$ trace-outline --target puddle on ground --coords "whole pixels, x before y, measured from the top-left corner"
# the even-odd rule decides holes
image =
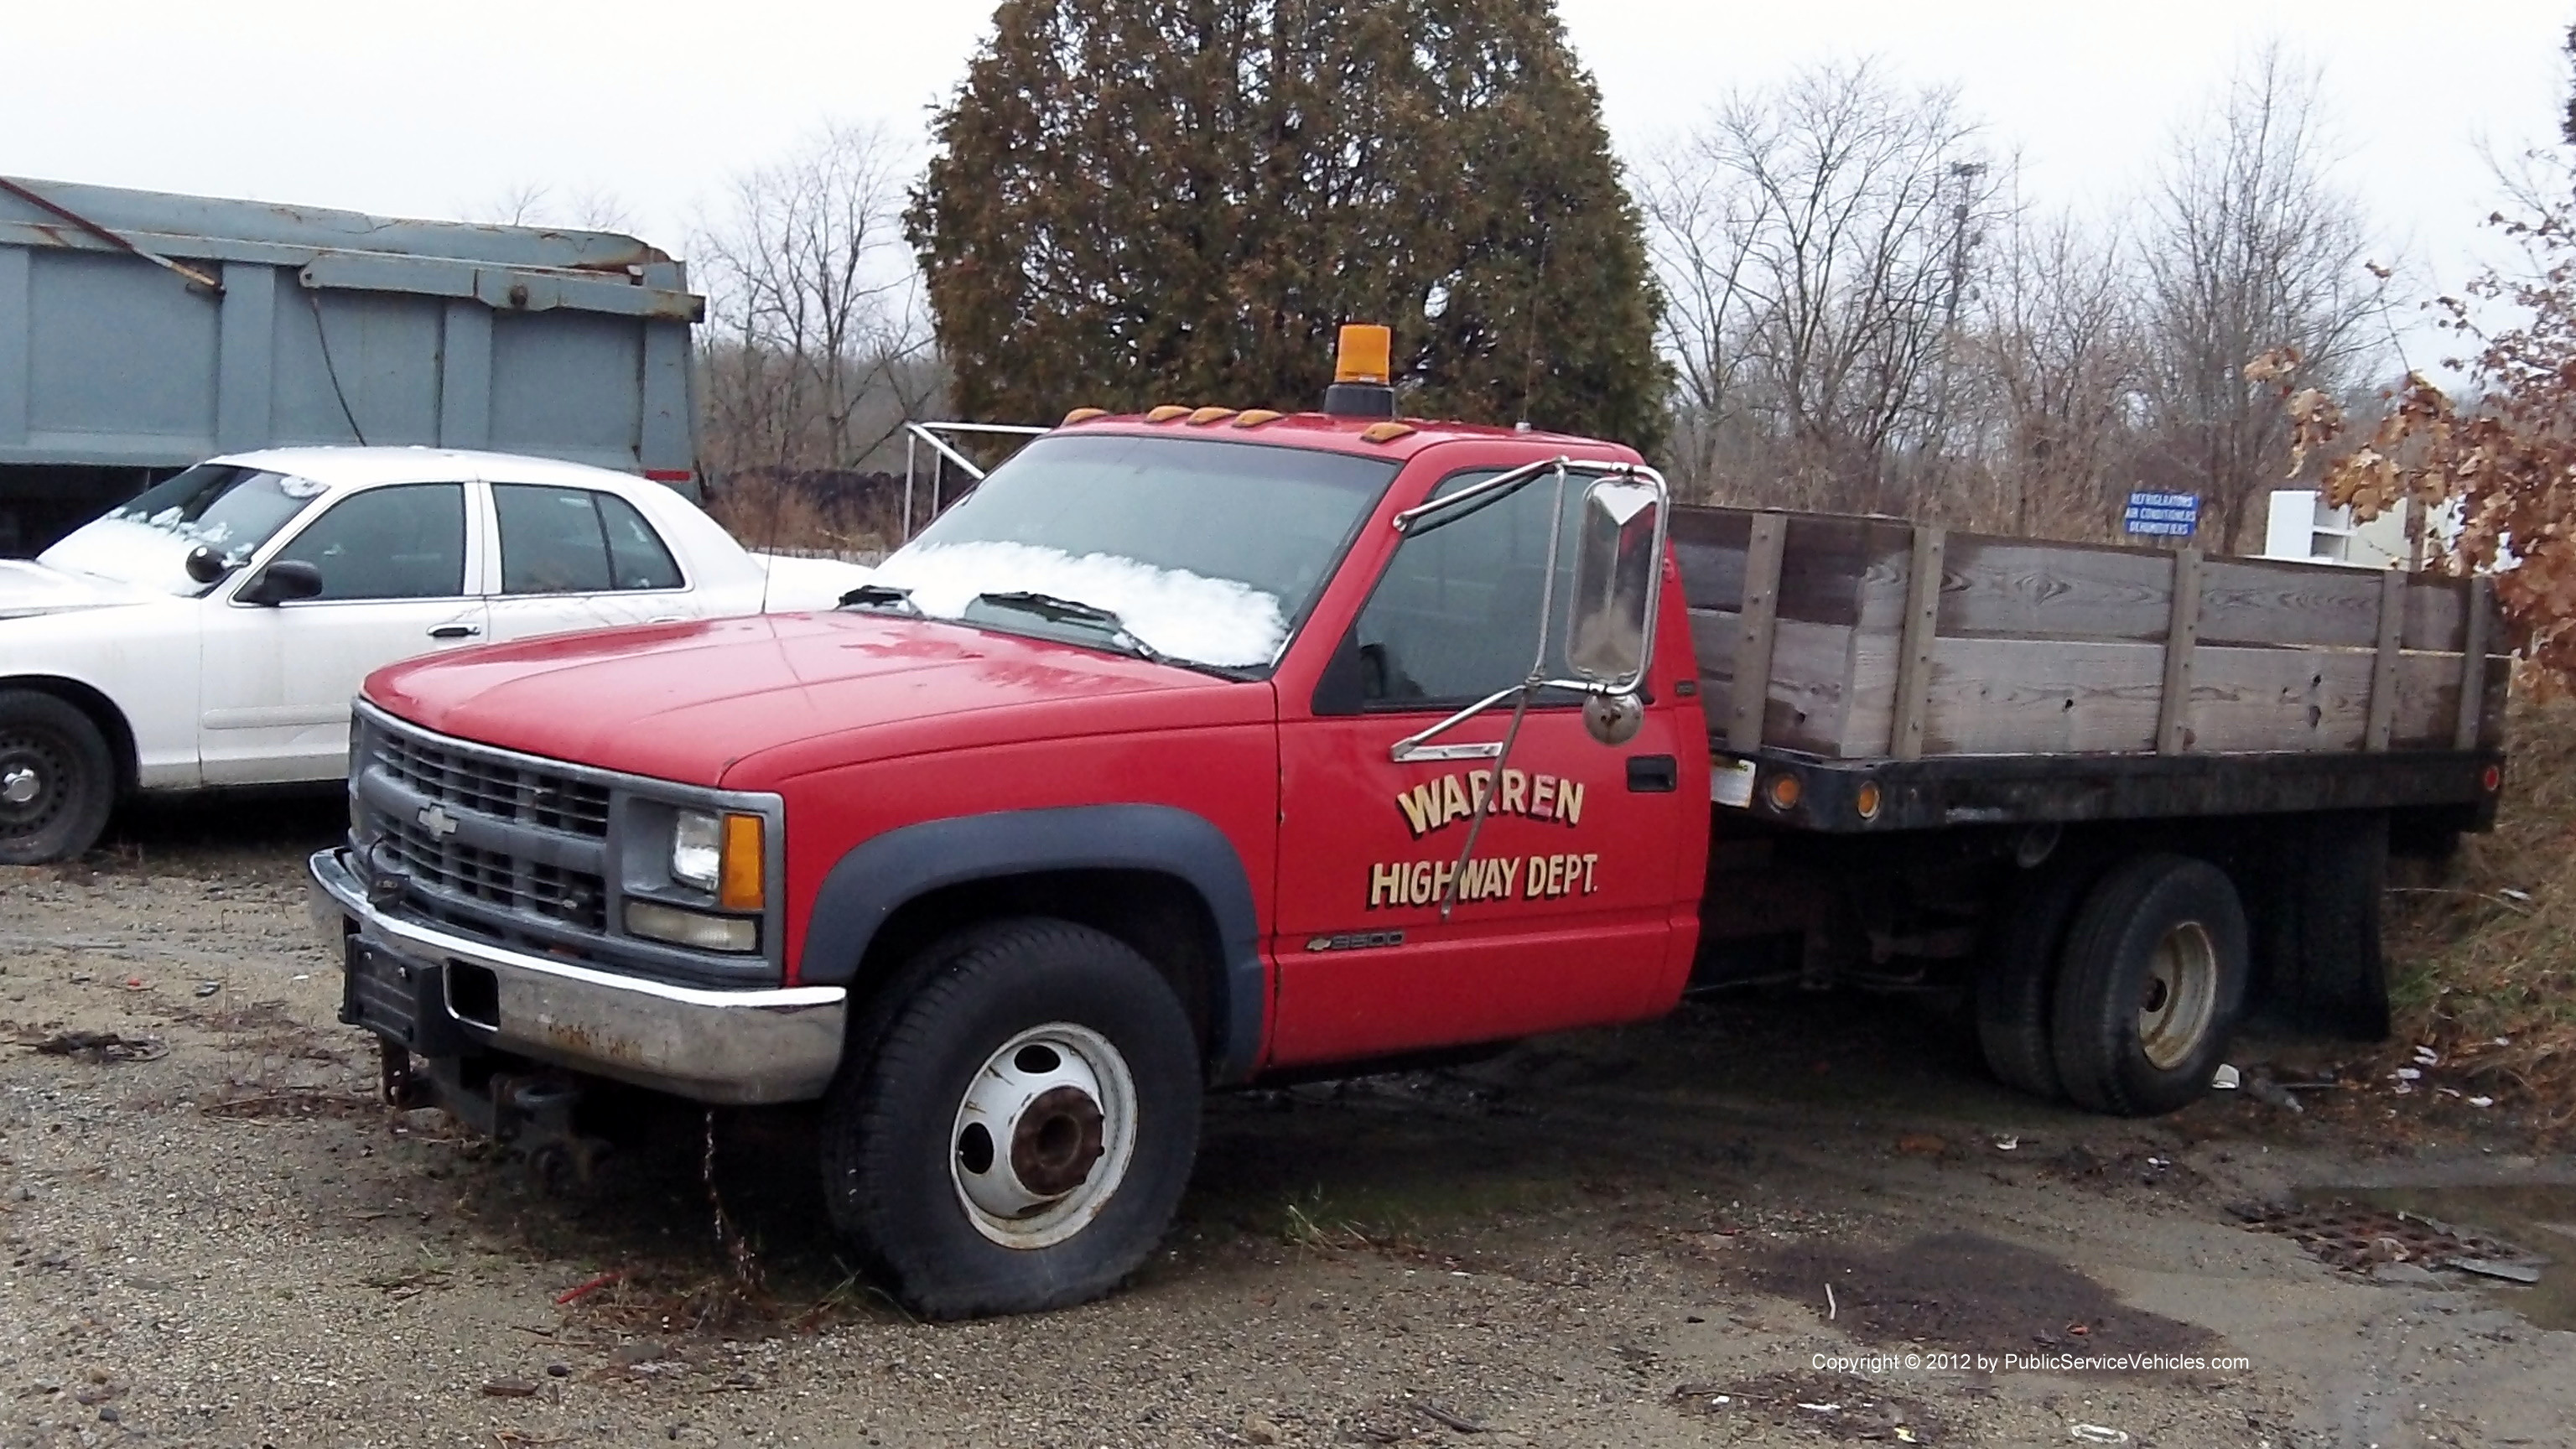
[[[2576,1331],[2576,1184],[2557,1183],[2312,1189],[2300,1194],[2303,1203],[2315,1206],[2346,1204],[2429,1220],[2461,1235],[2509,1245],[2527,1259],[2546,1259],[2537,1284],[2525,1286],[2444,1269],[2442,1279],[2477,1287],[2539,1328]]]

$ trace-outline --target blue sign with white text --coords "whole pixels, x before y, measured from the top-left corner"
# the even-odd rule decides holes
[[[2130,534],[2187,537],[2196,532],[2199,501],[2198,495],[2177,493],[2133,492],[2129,496],[2124,514],[2124,530]]]

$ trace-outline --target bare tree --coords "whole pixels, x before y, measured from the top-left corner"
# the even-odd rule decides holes
[[[1988,493],[1976,511],[1977,521],[2018,533],[2066,536],[2101,533],[2124,492],[2136,450],[2146,369],[2137,266],[2125,240],[2062,215],[2046,218],[2021,215],[2000,232],[1982,281],[1968,349],[1973,415],[1986,430],[1979,441]]]
[[[738,176],[722,209],[692,244],[710,307],[701,347],[709,469],[719,477],[757,468],[775,477],[855,468],[926,406],[939,384],[917,302],[917,279],[900,228],[909,158],[884,132],[871,126],[826,129],[780,162]]]
[[[1645,202],[1669,305],[1665,343],[1679,374],[1686,472],[1702,490],[1877,510],[1916,508],[1945,451],[1954,346],[1983,236],[2000,221],[2004,177],[1982,148],[1982,131],[1949,89],[1900,90],[1864,62],[1823,66],[1770,89],[1738,94],[1720,105],[1698,131],[1650,165]],[[1729,454],[1771,460],[1771,477],[1730,477]]]
[[[587,230],[626,233],[634,230],[637,224],[631,208],[611,190],[591,187],[576,188],[561,196],[550,182],[521,181],[503,189],[479,205],[461,208],[470,217],[504,226],[565,226]]]
[[[2294,349],[2304,361],[2306,384],[2333,393],[2362,375],[2384,336],[2385,295],[2366,263],[2367,226],[2357,200],[2331,183],[2315,73],[2296,69],[2277,46],[2258,51],[2241,66],[2207,126],[2183,134],[2153,205],[2153,226],[2145,242],[2154,452],[2149,461],[2165,475],[2153,481],[2207,498],[2206,535],[2231,553],[2242,547],[2255,504],[2288,473],[2289,426],[2270,390],[2246,377],[2247,366],[2274,348]]]

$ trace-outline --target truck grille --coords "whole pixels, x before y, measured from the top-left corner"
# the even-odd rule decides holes
[[[605,786],[473,754],[379,728],[371,730],[374,759],[389,775],[425,798],[502,819],[596,839],[607,836],[610,793]]]
[[[371,841],[369,865],[404,875],[410,900],[429,915],[488,938],[586,953],[591,939],[609,934],[609,890],[604,876],[610,816],[609,786],[537,762],[416,733],[397,722],[362,714],[356,790],[361,838]]]
[[[537,915],[592,933],[605,933],[607,922],[605,881],[596,873],[518,860],[507,854],[439,840],[412,820],[384,817],[382,839],[384,851],[416,885],[478,901],[510,912]]]

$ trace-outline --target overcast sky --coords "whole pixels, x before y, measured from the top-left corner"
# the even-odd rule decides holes
[[[979,0],[473,1],[247,10],[172,0],[125,0],[111,7],[0,0],[0,173],[438,217],[486,215],[517,187],[616,198],[640,235],[675,252],[730,173],[774,155],[825,122],[877,120],[910,139],[960,77],[991,13]],[[2480,147],[2509,153],[2552,140],[2568,77],[2559,45],[2576,0],[2490,0],[2458,8],[2379,0],[2171,0],[2114,6],[2094,0],[1808,0],[1762,4],[1563,0],[1571,42],[1600,82],[1616,144],[1629,154],[1692,124],[1717,96],[1829,58],[1877,55],[1905,80],[1956,84],[2002,150],[2023,155],[2029,196],[2108,205],[2146,183],[2177,127],[2203,111],[2237,58],[2274,38],[2324,72],[2329,115],[2347,156],[2341,178],[2365,199],[2391,252],[2407,247],[2446,286],[2463,276],[2495,193]]]

